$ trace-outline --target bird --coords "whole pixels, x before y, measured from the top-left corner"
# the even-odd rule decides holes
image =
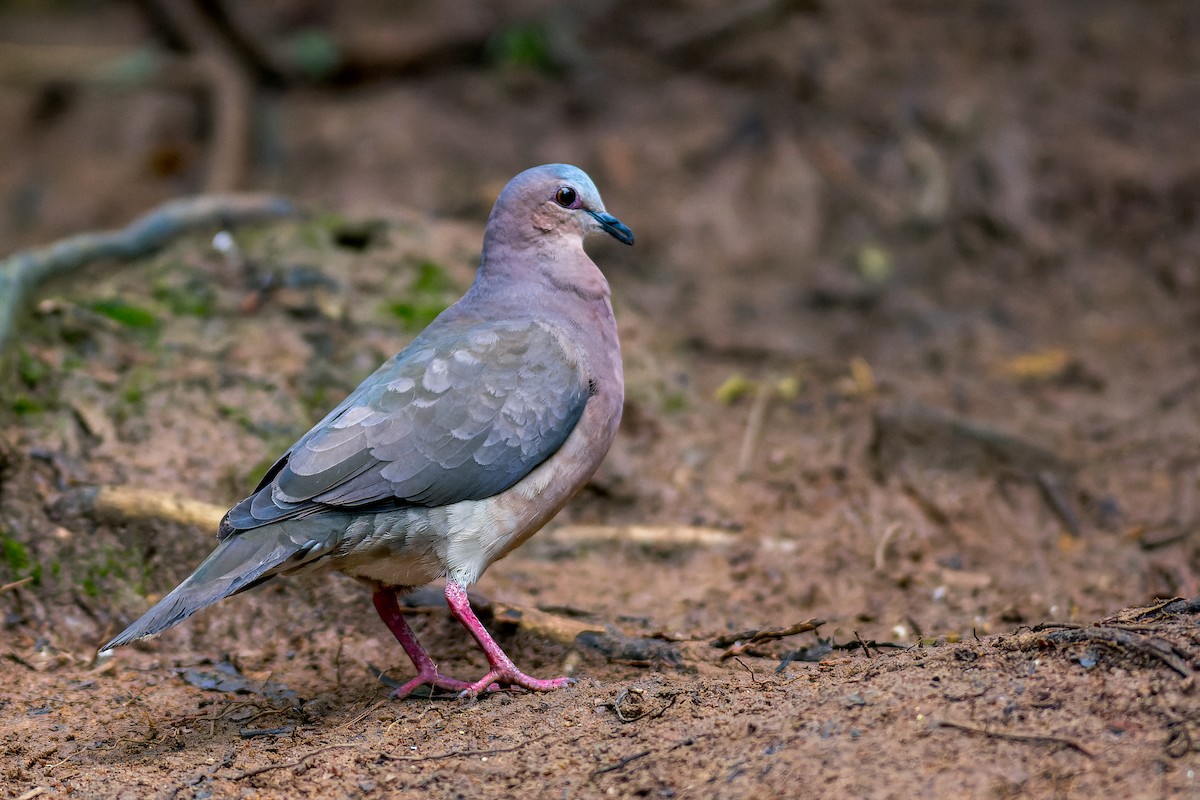
[[[478,270],[469,289],[296,442],[269,468],[255,490],[226,513],[218,527],[216,548],[192,574],[98,652],[103,655],[120,646],[158,634],[218,601],[286,575],[336,570],[370,586],[375,609],[413,663],[416,675],[392,693],[401,698],[424,686],[469,698],[499,690],[550,691],[574,683],[569,677],[539,679],[522,672],[486,630],[471,607],[467,590],[494,561],[503,558],[546,524],[588,481],[613,443],[622,413],[625,381],[608,280],[582,248],[585,237],[602,232],[629,246],[635,241],[631,229],[607,211],[593,180],[577,166],[550,163],[518,173],[501,191],[488,218]],[[443,675],[402,615],[398,599],[411,590],[442,578],[449,611],[481,648],[490,668],[475,682]]]

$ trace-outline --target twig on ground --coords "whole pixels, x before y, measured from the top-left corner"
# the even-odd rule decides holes
[[[29,576],[0,586],[0,594],[23,586],[33,581],[34,576]]]
[[[238,773],[229,777],[230,780],[237,781],[256,776],[273,770],[293,768],[301,765],[309,759],[326,752],[337,749],[355,748],[360,745],[349,743],[340,743],[325,746],[304,755],[297,759],[281,763],[265,765]]]
[[[492,607],[493,618],[498,622],[510,623],[539,638],[567,645],[573,645],[582,633],[605,633],[605,625],[580,620],[530,607],[519,607],[493,602]]]
[[[667,58],[680,63],[693,63],[718,45],[728,43],[747,31],[776,24],[790,13],[795,4],[789,0],[752,0],[744,3],[716,6],[718,11],[703,15],[690,24],[672,30],[670,36],[655,44],[658,51]]]
[[[461,750],[423,756],[399,756],[384,752],[374,753],[379,757],[389,761],[410,762],[419,762],[450,759],[464,757],[489,756],[517,751],[527,746],[541,741],[549,737],[552,733],[548,732],[513,746],[484,750]]]
[[[356,726],[360,722],[383,705],[393,702],[389,696],[370,705],[363,711],[349,721],[338,726],[336,730],[342,730]]]
[[[591,779],[603,774],[619,770],[636,761],[651,754],[652,750],[645,750],[622,758],[613,764],[594,770],[590,775]]]
[[[874,570],[878,573],[883,573],[886,560],[886,551],[889,544],[901,527],[901,523],[895,522],[886,528],[878,541],[874,552],[873,561]]]
[[[1168,615],[1200,613],[1200,599],[1187,600],[1180,598],[1173,598],[1145,608],[1127,609],[1091,625],[1081,625],[1074,623],[1044,623],[1031,627],[1028,633],[1020,633],[1001,640],[1003,646],[1010,649],[1024,651],[1042,648],[1052,645],[1096,645],[1123,655],[1136,655],[1162,664],[1185,678],[1195,674],[1192,664],[1193,656],[1163,637],[1142,634],[1154,632],[1159,628],[1152,623],[1157,618]]]
[[[768,682],[757,677],[753,669],[740,658],[735,656],[734,660],[747,671],[752,682],[756,685],[761,685]]]
[[[721,661],[741,654],[754,645],[776,640],[789,636],[816,630],[827,622],[816,618],[797,623],[784,628],[768,628],[743,631],[736,634],[719,637],[711,642],[712,646],[727,648],[720,656]]]
[[[1093,760],[1095,755],[1078,742],[1068,738],[1051,735],[1014,733],[994,730],[946,720],[937,720],[936,726],[997,739],[1020,742],[1058,745],[1076,751]]]
[[[149,49],[119,49],[110,47],[27,45],[6,43],[0,51],[0,82],[30,85],[39,85],[55,81],[113,90],[128,90],[156,87],[190,92],[198,89],[207,99],[213,121],[204,186],[207,192],[228,192],[242,185],[250,143],[253,86],[231,58],[215,52],[198,52],[193,55],[180,55]]]
[[[1189,663],[1172,643],[1159,637],[1144,636],[1119,628],[1103,626],[1091,626],[1083,628],[1060,630],[1040,635],[1040,639],[1056,644],[1097,644],[1120,653],[1134,653],[1159,662],[1183,677],[1190,677],[1194,672]]]
[[[100,486],[76,490],[60,501],[60,507],[68,513],[85,515],[98,520],[123,523],[137,521],[169,522],[212,530],[216,529],[225,513],[224,507],[156,490],[121,486]]]
[[[1050,508],[1060,520],[1071,536],[1078,538],[1082,532],[1082,527],[1078,516],[1074,511],[1064,492],[1063,482],[1060,475],[1050,471],[1043,470],[1038,472],[1035,479],[1045,501]]]
[[[564,544],[587,545],[612,542],[665,547],[721,547],[734,545],[742,538],[727,531],[707,527],[683,525],[568,525],[551,528],[538,535],[538,541]]]
[[[759,387],[748,415],[745,430],[739,451],[737,466],[737,476],[747,476],[750,472],[756,451],[761,440],[765,422],[774,393],[774,386],[768,382],[764,382]]]
[[[199,229],[232,225],[297,214],[294,205],[281,197],[262,194],[220,194],[199,196],[172,201],[139,218],[123,229],[96,233],[86,233],[67,238],[47,247],[21,251],[0,262],[0,354],[15,335],[17,317],[37,288],[52,278],[64,275],[87,264],[104,259],[131,260],[155,252],[180,235]]]
[[[1142,608],[1128,609],[1101,620],[1099,624],[1104,625],[1117,623],[1144,622],[1170,615],[1195,614],[1200,614],[1200,598],[1187,599],[1177,597],[1164,600],[1151,606]]]
[[[619,770],[638,760],[651,754],[653,750],[646,750],[622,758],[613,764],[593,770],[588,779],[593,779],[602,774]],[[683,747],[688,747],[694,745],[697,739],[710,736],[715,734],[700,734],[677,742],[662,752],[668,753]]]

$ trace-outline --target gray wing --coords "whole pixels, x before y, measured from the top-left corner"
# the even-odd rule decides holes
[[[221,526],[220,538],[272,522],[324,512],[414,505],[435,506],[492,496],[515,484],[560,447],[581,416],[589,395],[588,379],[576,355],[556,335],[536,323],[482,323],[430,337],[423,336],[383,366],[287,452],[266,475],[255,493],[229,511]]]

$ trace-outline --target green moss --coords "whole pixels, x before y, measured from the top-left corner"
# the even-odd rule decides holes
[[[457,291],[457,287],[449,277],[445,268],[432,261],[422,260],[414,265],[417,274],[412,284],[411,288],[414,293],[433,294]]]
[[[158,317],[148,310],[116,298],[112,298],[93,301],[90,305],[91,310],[116,322],[127,328],[145,330],[154,330],[161,326],[161,322]]]
[[[200,276],[194,275],[189,277],[180,284],[164,279],[157,281],[153,290],[153,296],[173,314],[209,318],[214,314],[216,303],[216,293],[211,283]]]
[[[419,260],[411,265],[415,273],[406,298],[389,303],[387,307],[388,312],[401,322],[406,331],[413,332],[421,330],[456,299],[459,290],[443,266],[429,260]]]
[[[297,398],[305,413],[305,419],[318,419],[324,417],[333,407],[335,403],[331,396],[331,387],[325,383],[313,383],[307,389],[300,392]],[[339,398],[345,396],[348,392],[340,391],[336,394]]]
[[[689,400],[686,394],[682,392],[667,392],[662,399],[662,409],[664,413],[679,413],[685,411],[689,408]]]
[[[18,374],[22,382],[30,388],[36,388],[51,372],[49,365],[31,354],[24,348],[18,348]]]
[[[7,573],[7,580],[21,580],[25,578],[32,578],[33,585],[40,585],[43,572],[41,564],[34,560],[27,546],[6,531],[0,530],[0,561]]]
[[[328,248],[334,237],[334,232],[348,224],[344,216],[331,212],[327,212],[318,215],[300,225],[297,230],[297,238],[302,246],[314,250],[324,250]]]
[[[139,367],[130,371],[121,384],[118,389],[116,402],[111,404],[109,412],[114,422],[121,425],[144,414],[146,397],[149,388],[153,386],[153,373],[145,367]]]
[[[218,409],[219,413],[224,417],[232,421],[245,431],[257,435],[258,430],[257,426],[250,416],[239,406],[231,404],[219,404]]]
[[[86,596],[95,597],[114,588],[114,581],[118,584],[125,585],[138,594],[144,596],[147,590],[149,573],[149,567],[139,555],[132,551],[118,550],[107,547],[92,555],[93,560],[81,566],[82,575],[79,579],[79,587]]]
[[[11,574],[16,575],[23,572],[29,567],[30,559],[27,547],[9,535],[5,534],[0,539],[0,557]]]
[[[37,399],[23,393],[17,393],[11,401],[10,406],[13,412],[19,415],[26,415],[39,413],[45,410],[44,405]]]
[[[122,401],[128,404],[139,407],[144,403],[145,395],[145,382],[144,378],[140,372],[135,372],[130,375],[121,388],[121,397]]]
[[[434,301],[420,302],[412,302],[400,301],[388,305],[389,312],[402,323],[403,328],[407,331],[412,332],[418,331],[428,326],[450,303]]]

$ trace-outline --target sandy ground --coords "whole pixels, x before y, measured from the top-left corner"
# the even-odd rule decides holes
[[[307,220],[235,230],[236,254],[215,251],[208,231],[135,263],[101,264],[46,288],[0,378],[0,610],[0,787],[11,797],[724,797],[1199,796],[1196,606],[1155,600],[1199,596],[1200,387],[1200,36],[1187,3],[1133,4],[762,4],[777,11],[731,23],[717,2],[649,11],[614,1],[568,15],[531,4],[483,18],[498,31],[542,31],[542,60],[528,65],[503,48],[394,79],[269,94],[245,186],[286,192],[316,212]],[[94,649],[188,573],[210,548],[210,529],[95,512],[80,493],[91,486],[136,487],[224,506],[241,498],[275,456],[469,282],[488,205],[507,176],[549,159],[580,163],[639,238],[634,249],[599,241],[590,250],[614,286],[630,387],[623,428],[605,466],[554,524],[488,573],[475,589],[499,640],[529,673],[574,675],[578,684],[555,694],[389,700],[387,683],[410,670],[359,586],[335,576],[282,583],[230,600],[154,641],[97,664]],[[177,93],[0,86],[0,134],[21,157],[0,173],[0,234],[11,249],[126,221],[162,200],[202,187],[209,156],[202,113]],[[136,44],[147,36],[130,8],[5,12],[6,36],[32,42]],[[460,35],[469,2],[452,15],[421,5],[403,13],[353,6],[319,22],[351,42],[371,31],[434,40]],[[413,625],[447,672],[470,678],[485,664],[442,607],[419,595]],[[310,17],[286,3],[244,21],[258,36],[279,38]],[[819,628],[749,644],[741,633],[811,621]]]

